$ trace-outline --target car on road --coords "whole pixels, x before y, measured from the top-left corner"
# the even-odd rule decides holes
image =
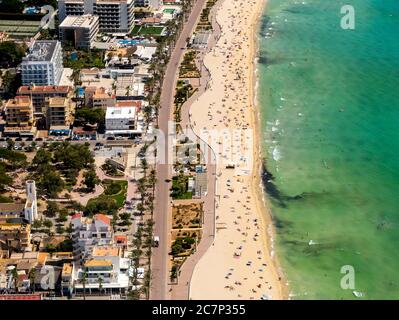
[[[107,137],[106,140],[111,141],[111,140],[115,140],[115,137]]]
[[[153,239],[153,245],[154,247],[158,247],[159,246],[159,242],[160,240],[159,236],[154,236]]]

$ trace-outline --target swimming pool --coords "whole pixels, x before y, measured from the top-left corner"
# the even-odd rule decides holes
[[[138,40],[120,40],[118,43],[122,45],[130,45],[132,46],[140,43],[140,41]]]

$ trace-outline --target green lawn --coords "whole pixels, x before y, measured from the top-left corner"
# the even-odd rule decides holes
[[[105,188],[105,192],[99,196],[95,198],[89,199],[87,206],[93,205],[100,202],[104,202],[108,203],[107,208],[113,203],[120,209],[123,205],[126,198],[127,190],[127,184],[128,184],[126,180],[116,180],[106,179],[102,181]],[[117,187],[114,186],[117,185]]]
[[[172,184],[171,194],[172,198],[177,200],[192,199],[193,194],[192,193],[187,191],[188,177],[184,176],[185,177],[180,176],[178,177],[173,177]]]
[[[116,202],[118,206],[118,207],[122,207],[126,198],[128,181],[124,180],[115,180],[105,179],[107,180],[103,180],[103,184],[106,189],[104,194],[100,196],[103,196],[113,198]],[[113,185],[118,185],[119,187],[117,190]],[[116,194],[112,192],[115,191],[118,190]]]
[[[160,26],[135,26],[133,29],[131,34],[135,36],[138,35],[156,35],[160,36],[165,28]]]

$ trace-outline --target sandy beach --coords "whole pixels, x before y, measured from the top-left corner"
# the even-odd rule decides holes
[[[285,299],[289,294],[273,254],[271,218],[261,187],[260,171],[261,161],[258,112],[256,108],[255,85],[256,81],[255,72],[256,37],[258,21],[265,4],[265,0],[223,0],[216,14],[216,18],[221,27],[221,36],[214,48],[204,57],[204,65],[208,68],[211,75],[207,90],[192,105],[190,111],[191,123],[195,132],[211,145],[217,157],[216,206],[216,236],[213,244],[196,266],[190,284],[190,299],[260,299],[263,295],[270,299]],[[219,138],[208,138],[212,131],[218,132]],[[227,169],[226,164],[235,164],[235,169]]]

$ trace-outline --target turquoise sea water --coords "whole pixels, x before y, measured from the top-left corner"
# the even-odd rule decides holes
[[[260,85],[259,96],[261,108],[266,167],[270,175],[265,178],[276,227],[276,251],[296,299],[357,299],[351,290],[341,289],[341,266],[352,265],[355,271],[355,291],[364,293],[366,299],[399,299],[399,0],[306,0],[302,1],[284,0],[269,0],[261,25],[260,36],[260,62],[259,67]],[[344,30],[340,28],[341,8],[345,4],[354,5],[356,21],[355,30]]]

